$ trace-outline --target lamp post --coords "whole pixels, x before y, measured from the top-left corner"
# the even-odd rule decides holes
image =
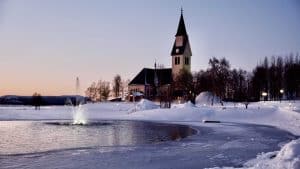
[[[264,103],[265,102],[268,94],[267,92],[262,92],[262,95],[264,99]]]
[[[280,89],[280,104],[282,99],[284,93],[284,89]]]
[[[196,101],[196,95],[197,89],[196,91],[197,85],[197,78],[198,77],[194,76],[192,81],[193,85],[192,84],[193,89],[192,96],[192,101],[194,105]]]

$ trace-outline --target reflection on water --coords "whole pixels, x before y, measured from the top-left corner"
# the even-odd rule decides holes
[[[175,140],[187,137],[189,135],[195,134],[196,131],[187,126],[171,124],[162,124],[149,122],[133,121],[104,121],[92,122],[87,125],[74,125],[70,122],[62,121],[57,122],[29,121],[1,121],[0,126],[1,139],[0,140],[0,155],[9,154],[19,154],[40,152],[65,149],[88,147],[105,146],[132,145],[150,144],[170,140]]]

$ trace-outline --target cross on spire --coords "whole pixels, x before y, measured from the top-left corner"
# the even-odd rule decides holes
[[[181,7],[181,16],[183,13],[183,7]]]

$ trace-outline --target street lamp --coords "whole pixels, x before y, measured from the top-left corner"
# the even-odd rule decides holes
[[[197,78],[195,75],[193,78],[193,88],[192,97],[192,101],[195,105],[196,100],[196,96],[197,88],[196,90],[197,86]]]
[[[282,99],[284,91],[283,89],[282,89],[280,89],[280,104]]]
[[[268,93],[267,92],[262,92],[262,96],[264,97],[264,101],[265,103]]]

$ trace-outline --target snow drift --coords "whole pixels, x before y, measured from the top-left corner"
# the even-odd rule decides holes
[[[283,146],[280,151],[265,153],[258,155],[256,159],[251,160],[246,163],[244,168],[259,169],[272,169],[276,168],[285,169],[299,169],[300,167],[300,139],[298,139],[290,142]]]
[[[129,112],[135,112],[137,111],[148,110],[160,108],[158,107],[160,106],[151,101],[146,99],[143,99],[137,103],[134,107],[135,108],[130,109]]]
[[[192,108],[196,107],[195,104],[194,104],[190,101],[187,102],[182,104],[174,104],[170,107],[175,108]]]
[[[300,167],[300,139],[296,140],[294,140],[285,145],[279,152],[275,159],[274,158],[275,163],[274,161],[275,166],[280,166],[280,168],[286,168],[299,169]]]
[[[211,105],[213,99],[213,103],[216,104],[220,103],[221,99],[213,94],[213,93],[206,91],[207,92],[202,92],[196,97],[195,102],[198,105],[206,106],[207,105]]]

